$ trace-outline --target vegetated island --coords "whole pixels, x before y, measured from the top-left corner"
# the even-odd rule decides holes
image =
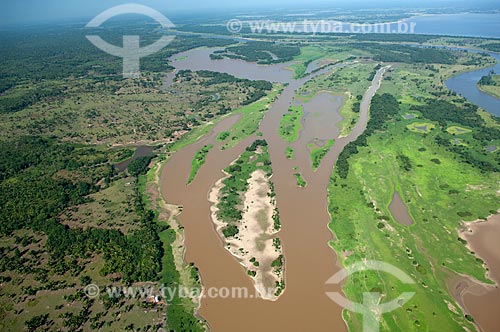
[[[262,298],[268,300],[276,300],[284,290],[284,258],[280,239],[276,235],[281,227],[279,216],[279,212],[276,207],[274,187],[271,181],[272,172],[270,160],[267,149],[267,142],[263,140],[256,140],[238,159],[225,169],[226,176],[218,181],[212,189],[209,195],[209,200],[213,204],[211,208],[213,222],[215,223],[218,234],[225,242],[225,247],[231,254],[237,258],[254,282],[256,289]]]

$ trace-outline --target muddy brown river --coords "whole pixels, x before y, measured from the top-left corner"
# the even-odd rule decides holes
[[[300,137],[292,146],[295,150],[295,160],[288,160],[285,156],[286,143],[277,135],[280,119],[294,101],[295,91],[312,77],[295,80],[284,65],[260,66],[236,60],[221,60],[213,61],[208,58],[210,51],[203,49],[177,55],[176,58],[188,56],[182,60],[172,62],[178,69],[209,70],[225,72],[239,77],[289,83],[277,100],[272,104],[259,128],[268,144],[274,172],[273,178],[282,225],[279,235],[282,241],[285,259],[285,291],[277,301],[266,301],[256,297],[248,299],[226,298],[202,298],[199,313],[208,323],[213,331],[323,331],[347,331],[341,316],[342,309],[326,296],[326,291],[340,291],[338,286],[324,284],[339,268],[335,253],[327,244],[333,237],[327,226],[330,220],[327,207],[327,189],[329,178],[335,162],[345,145],[359,136],[366,128],[369,104],[378,87],[385,68],[378,72],[362,103],[359,122],[349,137],[336,139],[339,133],[336,125],[341,119],[338,111],[342,104],[342,97],[320,94],[304,106],[305,116]],[[200,272],[204,288],[245,287],[253,293],[253,283],[237,260],[225,250],[211,220],[209,203],[207,196],[211,188],[223,175],[222,170],[235,160],[256,137],[249,137],[232,149],[220,151],[221,143],[216,140],[217,134],[233,125],[235,121],[233,117],[228,117],[217,124],[212,132],[195,143],[175,153],[162,170],[162,193],[169,203],[183,205],[183,213],[177,218],[185,228],[186,261],[195,263]],[[337,141],[316,172],[312,171],[307,144],[316,139],[325,140],[333,138]],[[191,186],[185,186],[194,153],[205,144],[215,145]],[[298,166],[308,184],[306,188],[296,187],[293,168]],[[327,72],[323,70],[314,75]]]
[[[500,213],[491,217],[485,222],[479,222],[469,226],[468,231],[462,233],[463,237],[469,242],[470,249],[483,259],[489,270],[488,275],[490,279],[496,282],[496,285],[482,285],[466,277],[458,277],[451,281],[450,287],[458,301],[467,313],[473,316],[479,328],[485,332],[492,332],[499,331],[500,327],[500,290],[498,286],[500,283],[500,243],[499,239],[500,233]]]

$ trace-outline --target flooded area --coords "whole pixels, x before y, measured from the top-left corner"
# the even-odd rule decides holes
[[[213,52],[223,48],[199,48],[179,53],[169,58],[169,62],[176,70],[167,74],[167,76],[164,80],[163,89],[168,89],[173,82],[177,72],[181,70],[190,70],[194,71],[207,70],[217,72],[226,73],[240,78],[244,78],[252,80],[266,80],[271,82],[286,83],[290,81],[293,76],[293,72],[286,67],[291,63],[285,63],[269,65],[259,65],[255,63],[247,62],[242,60],[228,59],[212,60],[210,56]]]
[[[305,129],[301,134],[301,137],[308,143],[314,140],[320,140],[324,141],[339,136],[339,128],[335,125],[343,119],[338,112],[343,103],[344,96],[334,96],[326,92],[318,95],[304,105],[304,114],[302,120],[302,124]]]
[[[178,62],[182,65],[176,69],[215,70],[229,73],[238,77],[270,80],[290,83],[271,106],[260,126],[260,130],[267,141],[274,173],[272,179],[275,187],[277,206],[280,212],[282,227],[280,232],[285,260],[285,291],[277,301],[268,301],[255,297],[245,299],[229,298],[203,298],[199,314],[207,320],[213,331],[255,331],[257,323],[260,331],[347,331],[341,315],[342,309],[324,294],[328,291],[340,291],[339,286],[324,283],[339,270],[336,254],[327,244],[333,237],[327,226],[330,220],[327,207],[327,187],[333,166],[343,148],[363,132],[368,120],[368,105],[377,88],[385,67],[375,76],[375,83],[366,94],[361,106],[360,119],[350,136],[338,139],[316,172],[312,172],[307,144],[314,139],[336,139],[339,134],[335,124],[342,119],[338,113],[343,98],[322,94],[304,105],[306,114],[299,140],[292,145],[296,151],[296,160],[286,160],[285,150],[288,145],[278,134],[280,120],[294,102],[295,93],[310,77],[298,80],[291,79],[291,73],[280,65],[263,67],[230,59],[213,61],[209,59],[209,49],[195,50],[195,58],[190,51],[187,59],[202,61],[190,68],[186,59]],[[213,287],[244,287],[249,290],[254,290],[252,281],[238,261],[225,249],[211,219],[210,203],[207,197],[211,189],[220,178],[224,176],[222,170],[240,155],[257,137],[254,135],[244,140],[234,148],[221,151],[223,143],[216,141],[217,133],[224,130],[231,118],[226,118],[221,121],[210,134],[191,145],[175,153],[162,170],[162,193],[169,203],[183,206],[183,212],[178,218],[185,230],[186,261],[195,263],[199,269],[205,289]],[[186,184],[193,156],[205,143],[215,145],[196,178],[188,187]],[[299,167],[308,184],[306,188],[298,188],[294,177],[294,167]]]
[[[141,157],[147,156],[153,154],[154,147],[150,146],[138,146],[135,151],[133,156],[132,157],[114,165],[117,170],[121,172],[125,171],[128,165],[134,160]]]
[[[389,207],[391,213],[396,221],[405,226],[409,226],[413,224],[413,221],[408,211],[408,209],[406,205],[397,191],[395,191],[393,195],[392,200]]]
[[[499,255],[500,251],[500,214],[489,217],[488,221],[482,221],[467,225],[467,229],[461,232],[461,236],[468,241],[469,247],[476,255],[484,261],[488,269],[488,277],[496,283],[496,285],[486,285],[480,284],[466,277],[458,277],[452,281],[452,286],[453,294],[465,311],[472,315],[483,332],[497,332],[500,325],[500,317],[499,313],[500,303],[500,259]]]

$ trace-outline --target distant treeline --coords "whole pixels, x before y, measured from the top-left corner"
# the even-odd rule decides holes
[[[31,28],[22,29],[3,32],[0,36],[0,56],[2,60],[0,64],[0,94],[7,92],[0,96],[0,113],[15,112],[45,98],[59,96],[64,90],[57,85],[44,84],[46,80],[60,80],[72,78],[89,78],[93,81],[122,80],[122,59],[100,51],[84,37],[92,32],[81,28],[80,26],[58,27],[46,26],[48,27],[38,27],[36,31]],[[223,47],[235,43],[230,40],[192,36],[177,36],[166,48],[150,56],[141,59],[141,70],[156,72],[164,72],[173,68],[165,63],[165,58],[180,52],[203,46],[212,47]],[[147,45],[157,40],[161,35],[151,27],[145,28],[141,24],[133,23],[125,29],[111,26],[97,32],[101,37],[111,43],[121,46],[123,34],[137,34],[141,36],[141,45]],[[31,84],[32,88],[22,93],[6,91],[20,84]]]
[[[448,64],[457,64],[456,55],[451,51],[442,49],[418,47],[409,45],[389,44],[365,43],[350,43],[350,47],[366,51],[373,54],[373,59],[376,61],[391,62],[414,63],[425,63]]]
[[[433,39],[435,39],[439,36],[431,35],[409,34],[400,34],[386,33],[382,34],[378,33],[365,34],[361,33],[359,34],[351,34],[349,37],[354,40],[363,41],[389,42],[404,42],[423,43]]]

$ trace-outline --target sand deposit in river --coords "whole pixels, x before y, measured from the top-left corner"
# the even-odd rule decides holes
[[[244,205],[243,216],[238,228],[239,232],[235,237],[225,238],[221,230],[228,225],[217,218],[217,214],[221,188],[224,186],[223,182],[224,178],[218,181],[211,191],[209,197],[211,204],[212,219],[216,226],[219,236],[224,240],[226,249],[239,260],[240,264],[245,267],[247,272],[256,273],[253,278],[256,289],[262,298],[275,301],[279,296],[278,285],[283,285],[283,268],[272,266],[273,262],[279,259],[282,254],[281,246],[273,243],[277,231],[274,226],[273,215],[276,208],[274,200],[271,196],[270,180],[264,171],[259,169],[253,172],[248,180],[248,189],[244,196]]]

